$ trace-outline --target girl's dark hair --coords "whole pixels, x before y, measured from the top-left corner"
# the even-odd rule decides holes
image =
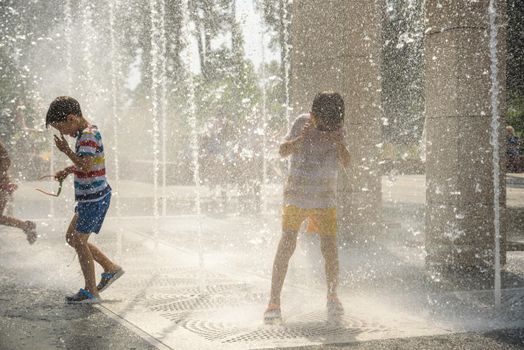
[[[326,125],[327,131],[333,131],[338,129],[342,126],[345,114],[345,108],[344,101],[340,94],[335,92],[319,92],[314,98],[311,112]]]
[[[68,115],[82,116],[82,114],[79,102],[75,99],[71,97],[67,96],[59,96],[51,103],[46,116],[46,128],[50,123],[61,122],[67,120]]]

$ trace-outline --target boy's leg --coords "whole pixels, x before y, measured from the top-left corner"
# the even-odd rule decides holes
[[[115,264],[106,256],[94,245],[88,242],[87,241],[87,246],[88,246],[92,256],[95,261],[102,266],[105,272],[113,272],[119,269],[119,266]],[[74,238],[75,240],[76,224],[78,217],[76,213],[71,222],[67,231],[66,238],[66,242],[72,247],[76,250]]]
[[[280,305],[280,296],[284,281],[288,268],[289,261],[295,250],[296,246],[298,230],[293,231],[289,230],[283,231],[283,233],[279,243],[273,266],[271,291],[270,304]]]
[[[94,263],[94,259],[89,247],[88,240],[91,234],[81,233],[75,231],[73,235],[74,247],[78,255],[79,260],[84,277],[85,281],[85,287],[84,289],[91,293],[95,297],[99,296],[97,287],[96,286],[96,280]]]
[[[120,269],[120,266],[117,265],[113,262],[97,247],[93,244],[92,243],[88,243],[89,250],[90,250],[94,260],[103,267],[105,273],[106,272],[114,272]]]
[[[66,234],[66,241],[70,246],[74,248],[77,254],[81,268],[85,281],[85,287],[84,289],[91,293],[93,296],[98,297],[98,291],[96,287],[96,281],[93,255],[91,254],[87,240],[91,234],[78,233],[76,230],[76,226],[78,218],[78,214],[75,214],[71,221]]]
[[[120,268],[120,267],[112,262],[106,255],[102,253],[100,249],[91,243],[87,242],[89,249],[94,260],[100,265],[101,265],[105,272],[114,272]],[[76,232],[76,228],[78,217],[78,212],[73,218],[70,224],[67,232],[66,239],[67,243],[74,248],[75,246],[73,245],[74,233]]]
[[[321,251],[325,261],[325,270],[327,286],[328,299],[337,297],[337,291],[339,275],[339,265],[338,252],[337,235],[320,235]]]
[[[78,219],[78,214],[75,214],[72,219],[68,227],[66,234],[66,243],[73,248],[75,248],[75,242],[74,240],[75,238],[74,234],[76,230],[76,223]]]

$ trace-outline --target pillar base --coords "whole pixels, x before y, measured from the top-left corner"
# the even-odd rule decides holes
[[[427,254],[426,259],[426,266],[440,268],[448,270],[493,270],[495,254],[493,247],[483,247],[468,245],[460,245],[441,243],[426,243],[426,250]],[[506,262],[506,250],[501,245],[500,257],[502,267]]]

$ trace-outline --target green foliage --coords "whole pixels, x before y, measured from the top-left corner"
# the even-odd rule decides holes
[[[202,121],[207,117],[212,116],[219,118],[226,118],[236,121],[240,121],[253,112],[253,109],[259,100],[259,92],[256,82],[256,77],[252,65],[244,60],[237,62],[231,57],[232,53],[228,49],[217,50],[210,60],[211,72],[207,78],[202,75],[197,77],[197,88],[196,99],[198,102],[198,113]]]
[[[286,78],[285,73],[285,63],[288,59],[286,45],[292,45],[292,38],[290,34],[290,28],[292,9],[292,2],[289,0],[261,0],[257,7],[262,11],[265,24],[266,24],[268,33],[271,37],[270,43],[270,47],[280,52],[280,76],[283,82]],[[283,104],[285,101],[285,94],[282,94],[279,99]]]
[[[210,60],[213,55],[215,50],[212,46],[212,40],[216,38],[220,35],[228,32],[232,34],[232,41],[234,37],[233,31],[236,24],[236,20],[234,12],[234,0],[221,0],[217,1],[209,0],[190,0],[189,4],[191,19],[195,25],[194,35],[197,40],[200,63],[200,69],[204,78],[212,80],[214,78],[209,76],[212,69]]]
[[[517,137],[518,135],[521,139],[524,135],[524,95],[518,95],[515,93],[510,93],[508,99],[508,106],[506,116],[506,120],[507,124],[512,126],[515,130]]]

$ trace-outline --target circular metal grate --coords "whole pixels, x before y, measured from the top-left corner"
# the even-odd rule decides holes
[[[190,331],[199,335],[209,341],[220,341],[227,342],[225,338],[238,336],[241,333],[246,330],[231,326],[226,324],[209,322],[204,320],[189,320],[183,323],[183,327]]]
[[[250,342],[261,341],[303,338],[312,339],[318,339],[336,336],[346,336],[361,333],[365,330],[358,328],[352,328],[334,325],[326,322],[315,322],[313,323],[287,324],[286,325],[260,329],[227,339],[224,343]]]
[[[264,326],[254,329],[243,328],[236,325],[206,321],[197,319],[186,319],[178,318],[177,322],[181,323],[183,327],[190,331],[199,335],[209,341],[217,341],[227,344],[243,342],[253,342],[268,341],[303,338],[303,339],[318,340],[329,338],[343,338],[352,337],[356,334],[363,333],[383,332],[388,330],[386,326],[375,323],[369,323],[353,317],[346,317],[341,323],[331,323],[321,320],[325,319],[325,313],[318,312],[298,316],[295,318],[303,321],[297,322],[289,321],[282,325],[276,326]],[[196,315],[187,313],[186,316],[193,317]],[[167,316],[176,316],[172,314],[166,314]]]

